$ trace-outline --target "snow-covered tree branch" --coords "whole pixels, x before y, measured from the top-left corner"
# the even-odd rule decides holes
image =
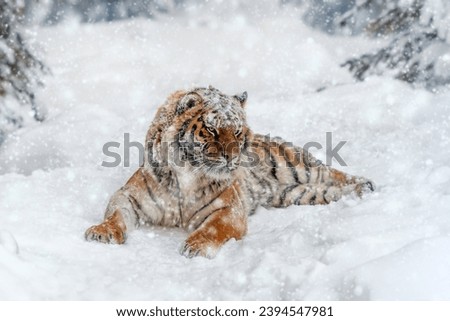
[[[372,53],[368,53],[347,60],[343,65],[351,71],[357,79],[362,80],[369,75],[385,73],[391,74],[396,78],[412,83],[420,84],[435,92],[439,86],[450,84],[450,43],[449,39],[450,21],[450,2],[443,0],[398,0],[394,1],[378,0],[365,0],[357,2],[353,8],[341,16],[336,23],[343,29],[365,24],[365,30],[371,35],[379,37],[388,37],[389,43],[384,47]]]
[[[369,75],[380,74],[386,74],[407,82],[417,84],[425,87],[432,91],[436,91],[440,87],[450,83],[450,43],[449,39],[450,21],[450,2],[446,0],[359,0],[352,1],[344,0],[327,1],[323,0],[315,1],[286,0],[282,2],[293,3],[303,6],[303,20],[310,25],[325,31],[330,34],[355,35],[365,34],[371,37],[385,40],[385,45],[378,49],[358,56],[350,57],[341,65],[349,69],[356,79],[363,80]]]
[[[34,55],[26,44],[24,39],[19,30],[20,19],[23,7],[19,6],[17,1],[0,0],[0,143],[4,140],[5,134],[15,128],[21,127],[27,118],[32,118],[37,121],[41,121],[45,118],[43,114],[39,109],[35,100],[35,92],[36,87],[42,85],[40,77],[48,71],[44,64],[38,59]]]

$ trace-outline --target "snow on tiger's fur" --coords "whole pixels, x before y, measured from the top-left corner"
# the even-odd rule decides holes
[[[229,97],[211,86],[207,88],[197,88],[187,91],[175,91],[158,110],[146,136],[146,152],[143,166],[138,169],[123,187],[112,196],[106,210],[104,222],[88,229],[85,234],[86,239],[107,243],[125,243],[127,233],[142,225],[149,224],[183,228],[191,233],[181,248],[181,253],[189,258],[198,255],[212,258],[224,243],[232,238],[241,239],[247,232],[247,217],[255,212],[259,205],[267,208],[293,205],[308,205],[327,204],[353,192],[360,196],[363,192],[374,190],[374,184],[365,178],[348,175],[323,164],[304,150],[279,138],[272,138],[253,133],[247,126],[245,111],[247,92]]]

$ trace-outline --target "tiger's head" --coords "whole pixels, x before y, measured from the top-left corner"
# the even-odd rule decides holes
[[[188,165],[193,172],[219,179],[230,177],[240,164],[242,151],[245,149],[251,134],[246,122],[245,107],[247,92],[237,95],[226,95],[211,86],[207,88],[196,88],[178,95],[179,99],[174,109],[174,125],[177,129],[175,133],[180,158]]]

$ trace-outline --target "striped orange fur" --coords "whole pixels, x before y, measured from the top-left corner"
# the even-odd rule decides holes
[[[241,239],[247,232],[247,218],[255,212],[258,206],[268,208],[295,205],[308,205],[327,204],[351,193],[361,194],[374,189],[374,183],[364,178],[346,174],[323,164],[306,151],[280,139],[255,134],[248,128],[245,115],[246,93],[233,96],[226,95],[213,87],[173,92],[159,109],[147,133],[144,165],[138,169],[123,187],[112,196],[105,213],[105,222],[88,229],[85,234],[86,240],[95,240],[106,243],[123,243],[131,230],[145,224],[185,228],[190,234],[181,248],[181,253],[189,258],[198,255],[212,258],[224,243],[232,238]]]

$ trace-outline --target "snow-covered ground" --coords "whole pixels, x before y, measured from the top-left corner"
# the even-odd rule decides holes
[[[450,163],[450,93],[433,94],[384,77],[374,77],[362,83],[354,83],[347,71],[338,66],[346,57],[375,45],[362,39],[332,38],[305,27],[295,14],[285,12],[262,20],[237,16],[231,19],[161,19],[157,21],[136,20],[110,24],[80,25],[71,21],[57,27],[38,29],[36,35],[37,43],[44,44],[46,60],[54,73],[37,99],[48,108],[48,121],[18,130],[0,149],[0,299],[165,300],[383,300],[450,299]],[[326,206],[307,206],[276,210],[260,210],[250,218],[248,235],[241,241],[229,241],[214,260],[201,258],[187,259],[176,252],[187,234],[183,230],[149,227],[132,232],[124,246],[87,243],[82,236],[86,228],[100,222],[109,196],[124,183],[137,166],[137,152],[133,150],[132,167],[102,168],[102,145],[109,141],[123,142],[123,133],[130,133],[132,140],[143,142],[146,130],[157,108],[169,93],[180,88],[210,84],[229,94],[248,90],[248,119],[254,131],[283,137],[299,145],[314,141],[325,145],[325,132],[332,132],[334,144],[347,140],[340,154],[349,166],[339,169],[374,179],[378,191],[361,199],[351,197]],[[312,153],[323,160],[326,154],[323,149]]]

